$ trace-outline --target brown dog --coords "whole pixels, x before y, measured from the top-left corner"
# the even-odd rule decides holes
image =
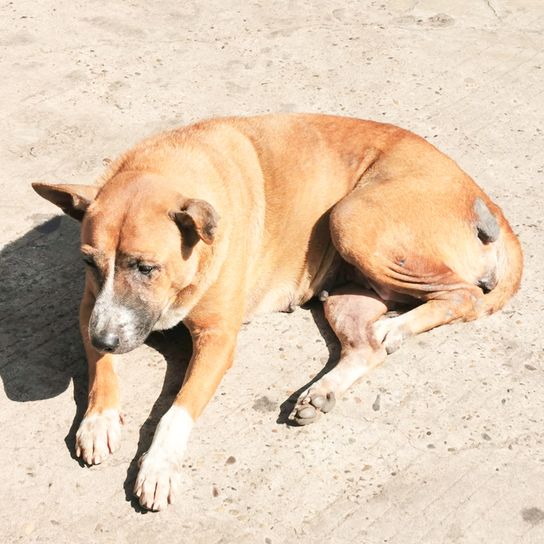
[[[159,511],[171,500],[179,478],[182,456],[193,422],[202,412],[232,361],[237,335],[242,322],[261,312],[288,310],[322,292],[326,316],[342,344],[342,356],[335,368],[300,396],[292,417],[303,425],[332,408],[335,399],[408,337],[455,320],[471,320],[499,309],[518,288],[522,270],[521,246],[500,210],[456,164],[423,139],[400,127],[328,115],[278,115],[210,120],[145,140],[114,163],[101,186],[33,184],[33,189],[82,223],[81,250],[88,269],[80,316],[81,331],[89,363],[90,387],[88,408],[77,435],[76,453],[88,464],[99,463],[118,446],[120,431],[118,384],[113,365],[114,354],[127,352],[142,344],[152,330],[169,328],[183,320],[193,337],[193,355],[180,392],[158,425],[151,447],[142,460],[134,491],[143,506]],[[411,304],[415,308],[397,317],[380,319],[393,304]]]

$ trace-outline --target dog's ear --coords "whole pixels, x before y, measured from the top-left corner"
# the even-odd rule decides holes
[[[211,244],[214,240],[219,218],[217,213],[211,204],[203,200],[197,199],[189,199],[184,202],[181,210],[172,213],[173,217],[185,237],[187,244],[191,246],[196,244],[200,238],[206,244]]]
[[[87,209],[96,196],[98,191],[98,187],[90,185],[79,185],[61,184],[53,185],[41,183],[32,183],[32,187],[39,195],[62,209],[63,212],[77,220],[81,221]]]

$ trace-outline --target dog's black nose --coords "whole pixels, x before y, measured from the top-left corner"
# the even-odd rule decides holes
[[[92,335],[91,341],[94,347],[98,350],[104,352],[112,352],[118,347],[120,342],[119,337],[112,333],[106,333],[102,335]]]

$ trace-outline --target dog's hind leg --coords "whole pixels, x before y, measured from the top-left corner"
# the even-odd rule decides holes
[[[383,346],[374,338],[373,325],[389,308],[375,293],[358,286],[348,285],[332,292],[324,302],[325,317],[341,343],[341,354],[339,362],[332,370],[300,395],[294,410],[293,418],[300,426],[314,422],[321,412],[328,412],[333,408],[336,398],[340,397],[352,384],[385,359],[386,352]]]
[[[433,299],[397,317],[377,321],[374,326],[376,340],[381,341],[388,354],[396,351],[405,339],[444,324],[454,321],[469,321],[479,317],[480,309],[483,304],[483,292],[479,288],[468,285],[462,288],[435,294]]]

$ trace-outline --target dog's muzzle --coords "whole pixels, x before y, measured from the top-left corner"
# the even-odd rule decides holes
[[[94,348],[103,353],[125,353],[131,351],[144,343],[151,331],[156,320],[147,307],[132,308],[124,304],[117,304],[98,297],[89,324],[89,337]]]

